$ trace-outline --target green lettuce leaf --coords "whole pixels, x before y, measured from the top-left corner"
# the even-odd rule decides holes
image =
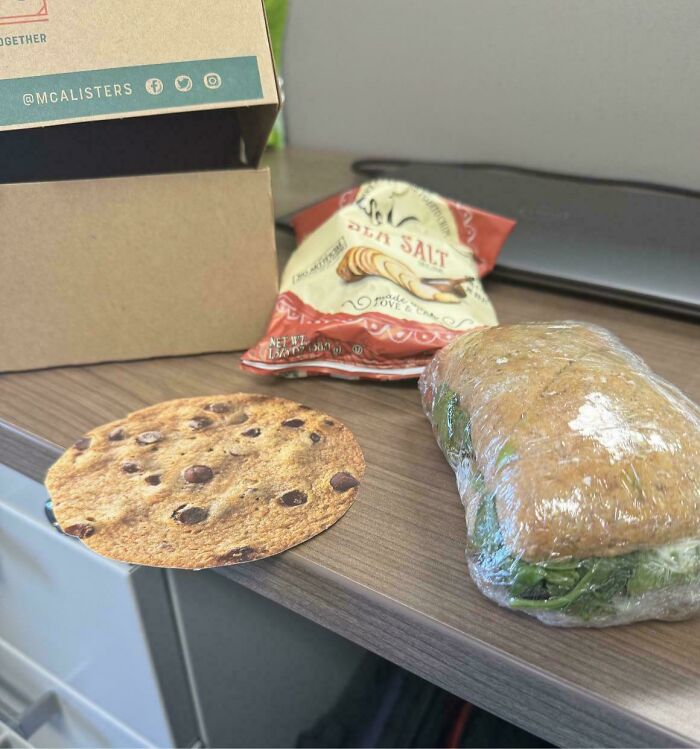
[[[433,405],[433,419],[436,426],[438,443],[449,462],[454,465],[462,456],[471,457],[472,449],[469,415],[460,407],[458,395],[445,385],[442,385],[436,394]]]

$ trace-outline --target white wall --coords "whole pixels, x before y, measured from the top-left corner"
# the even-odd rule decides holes
[[[485,160],[593,175],[636,179],[700,188],[700,0],[291,0],[285,60],[288,132],[291,144],[354,151],[368,155],[423,157],[446,160]]]

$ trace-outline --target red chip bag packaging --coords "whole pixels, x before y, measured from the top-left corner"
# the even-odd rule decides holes
[[[452,201],[408,183],[379,179],[329,199],[298,214],[293,222],[300,244],[288,262],[281,281],[281,288],[265,337],[242,356],[242,367],[254,373],[298,376],[327,374],[339,377],[391,380],[417,377],[436,352],[466,330],[498,324],[495,312],[479,280],[494,267],[497,255],[515,223],[511,220]]]

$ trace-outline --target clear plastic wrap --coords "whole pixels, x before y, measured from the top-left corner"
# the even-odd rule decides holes
[[[605,626],[649,619],[679,620],[700,613],[700,408],[669,383],[659,377],[607,330],[583,323],[557,322],[483,328],[463,335],[441,351],[423,373],[419,383],[425,409],[441,449],[454,470],[467,521],[467,556],[470,573],[481,592],[501,605],[530,614],[549,624],[563,626]]]

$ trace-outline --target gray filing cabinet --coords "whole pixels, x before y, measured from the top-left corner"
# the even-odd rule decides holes
[[[48,522],[43,508],[48,494],[42,485],[0,464],[0,742],[1,746],[79,747],[193,746],[199,739],[199,729],[170,600],[166,574],[163,570],[121,564],[96,556],[75,539],[61,534]]]

